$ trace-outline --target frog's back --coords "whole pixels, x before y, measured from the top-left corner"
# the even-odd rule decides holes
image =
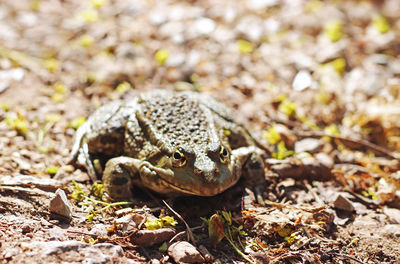
[[[187,146],[193,149],[205,147],[211,143],[218,141],[213,132],[214,128],[213,120],[210,117],[210,110],[198,101],[195,93],[188,92],[180,93],[176,93],[164,91],[157,91],[143,95],[138,102],[141,106],[141,113],[144,118],[152,128],[156,140],[162,139],[164,145],[171,149],[182,146]]]

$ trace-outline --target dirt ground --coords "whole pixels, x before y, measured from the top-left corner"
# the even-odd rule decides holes
[[[234,263],[400,263],[400,45],[400,2],[396,0],[347,1],[263,0],[231,1],[74,0],[6,0],[0,2],[0,263],[172,263],[183,262]],[[114,203],[107,198],[100,185],[93,185],[85,171],[67,164],[76,129],[99,106],[112,100],[131,97],[156,88],[177,91],[189,90],[209,94],[234,110],[236,116],[271,153],[265,153],[266,179],[263,205],[254,202],[254,194],[240,183],[216,197],[185,197],[170,199],[139,189],[131,204]],[[64,208],[65,216],[55,213],[57,208]],[[65,191],[66,199],[56,200],[64,195],[58,189]],[[183,219],[192,230],[188,232]]]

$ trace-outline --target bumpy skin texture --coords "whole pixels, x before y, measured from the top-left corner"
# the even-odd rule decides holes
[[[171,196],[186,195],[212,196],[222,192],[236,183],[243,173],[250,184],[255,186],[264,184],[264,166],[261,156],[262,151],[256,147],[254,141],[246,129],[234,121],[228,109],[208,96],[191,92],[181,92],[153,91],[127,101],[115,101],[101,107],[78,129],[71,156],[71,163],[85,166],[93,180],[102,175],[105,189],[113,198],[124,199],[132,197],[132,186],[145,187],[162,194]]]

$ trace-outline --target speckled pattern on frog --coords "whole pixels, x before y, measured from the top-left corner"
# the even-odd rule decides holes
[[[243,126],[235,122],[227,108],[206,95],[192,92],[172,92],[157,90],[125,101],[114,101],[100,108],[89,117],[88,121],[78,129],[71,157],[72,163],[85,166],[93,180],[102,175],[106,191],[114,198],[128,198],[132,196],[132,186],[145,187],[165,195],[192,195],[209,196],[218,194],[235,184],[243,173],[254,186],[264,183],[264,168],[260,149],[256,147],[253,139]]]

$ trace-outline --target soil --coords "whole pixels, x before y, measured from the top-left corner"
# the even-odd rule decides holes
[[[174,241],[187,240],[196,247],[205,263],[400,263],[400,64],[399,60],[400,4],[397,0],[375,1],[283,1],[278,0],[252,1],[168,1],[76,0],[58,1],[23,0],[1,2],[0,14],[0,263],[179,263],[170,246]],[[171,90],[189,90],[209,94],[234,110],[236,116],[269,151],[265,152],[266,182],[263,193],[265,206],[255,202],[254,194],[241,183],[216,197],[195,197],[165,198],[145,190],[138,190],[130,205],[113,204],[101,191],[95,192],[85,170],[67,165],[76,128],[99,106],[112,100],[132,97],[155,88]],[[58,188],[64,191],[72,212],[72,218],[54,213],[55,209],[50,205]],[[171,239],[176,233],[187,230],[183,220],[192,228],[194,239],[188,238],[185,233]],[[137,237],[152,226],[156,228],[141,240]],[[221,242],[217,242],[218,233],[222,233]],[[62,201],[60,211],[66,210]]]

